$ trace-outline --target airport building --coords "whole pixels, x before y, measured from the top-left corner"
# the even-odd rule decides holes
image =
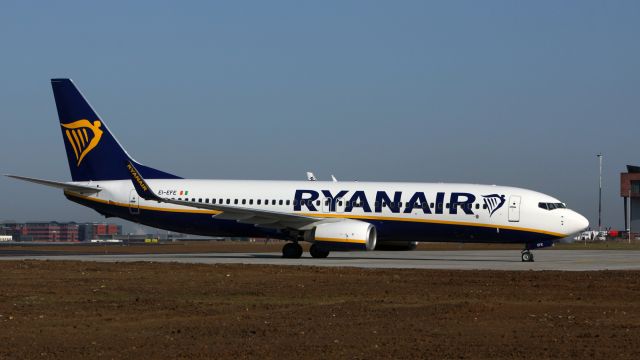
[[[98,239],[112,239],[116,236],[122,235],[122,225],[103,223],[85,223],[79,225],[79,241],[88,241]]]
[[[122,229],[121,225],[101,223],[86,223],[80,224],[73,222],[59,223],[61,222],[30,222],[26,223],[8,222],[0,225],[2,235],[12,236],[13,241],[40,241],[63,242],[68,242],[89,241],[95,238],[103,238],[116,236],[122,234]]]
[[[621,183],[620,187],[622,196],[624,201],[624,217],[625,229],[627,230],[631,229],[632,232],[638,232],[640,229],[640,166],[627,165],[627,172],[621,173]]]

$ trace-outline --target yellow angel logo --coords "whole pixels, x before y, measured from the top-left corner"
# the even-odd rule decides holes
[[[61,126],[65,128],[65,134],[73,150],[76,157],[78,167],[87,154],[93,150],[98,144],[103,133],[100,129],[101,123],[98,119],[92,123],[86,119],[82,119],[80,120],[66,124],[61,124]],[[91,133],[89,135],[88,129]]]

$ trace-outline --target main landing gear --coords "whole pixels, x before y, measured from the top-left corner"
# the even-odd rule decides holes
[[[301,247],[298,242],[292,242],[285,244],[282,250],[282,258],[296,259],[301,257],[303,253],[302,245]],[[314,258],[325,258],[329,255],[330,251],[325,249],[320,246],[316,244],[312,244],[309,250],[310,255]]]
[[[522,262],[534,262],[534,255],[527,249],[526,249],[521,252],[521,256]]]
[[[325,258],[329,255],[330,251],[324,249],[316,244],[312,244],[309,251],[311,256],[314,258]]]
[[[302,246],[301,246],[296,242],[292,242],[285,244],[282,249],[282,257],[285,258],[296,259],[301,257],[303,253],[303,251]]]

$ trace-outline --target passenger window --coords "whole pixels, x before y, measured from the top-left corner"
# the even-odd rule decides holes
[[[234,199],[234,204],[237,205],[238,203],[238,199]]]
[[[286,205],[290,205],[290,200],[286,200]]]
[[[488,209],[487,204],[483,204],[482,208],[485,209],[487,209],[487,207]]]
[[[320,200],[317,200],[316,202],[316,206],[320,206],[321,203]]]
[[[279,205],[283,205],[283,200],[279,200],[278,204],[279,202]]]
[[[216,200],[214,197],[211,201],[212,204],[216,204]]]
[[[253,205],[253,199],[250,199],[249,202],[250,205]]]
[[[246,199],[242,199],[242,204],[245,205],[246,203]]]
[[[450,207],[450,203],[446,203],[446,208],[449,209]]]
[[[257,201],[257,205],[261,205],[261,199],[258,199]]]
[[[276,200],[274,200],[276,199],[272,200],[272,205],[276,205]]]
[[[479,209],[480,205],[479,203],[476,203],[475,206],[476,209]]]
[[[196,202],[196,199],[194,198],[192,198],[192,202]]]
[[[207,197],[205,200],[205,203],[209,203],[209,199]]]
[[[200,203],[202,203],[202,198],[199,198],[198,201]]]

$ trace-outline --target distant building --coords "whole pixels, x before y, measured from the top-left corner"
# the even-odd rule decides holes
[[[14,233],[20,241],[43,241],[66,242],[73,242],[78,241],[78,224],[74,223],[42,222],[31,222],[27,223],[23,223],[5,224],[13,228]]]
[[[79,241],[89,241],[97,239],[112,239],[115,237],[122,235],[122,225],[103,223],[85,223],[79,225]]]
[[[621,173],[621,183],[620,187],[622,196],[624,201],[624,217],[625,229],[628,230],[630,225],[633,232],[638,232],[640,229],[640,167],[638,166],[627,165],[627,173]],[[630,218],[631,223],[628,222]]]
[[[79,224],[74,222],[58,223],[60,222],[39,222],[17,223],[14,222],[2,224],[0,234],[10,236],[16,241],[40,241],[63,242],[70,242],[87,241],[97,238],[110,238],[122,234],[122,227],[116,224],[94,223]]]

